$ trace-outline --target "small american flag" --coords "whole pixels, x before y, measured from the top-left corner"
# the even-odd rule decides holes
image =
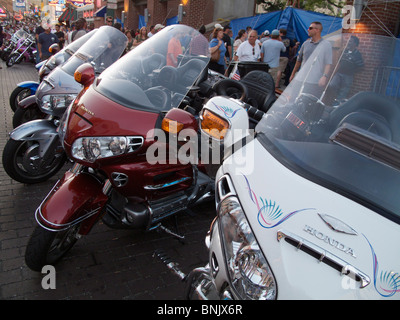
[[[229,78],[230,78],[234,80],[238,80],[238,81],[240,80],[240,76],[237,63],[236,63],[231,73]]]
[[[236,80],[240,80],[240,75],[238,70],[236,70],[236,71],[233,75],[231,72],[231,79]]]

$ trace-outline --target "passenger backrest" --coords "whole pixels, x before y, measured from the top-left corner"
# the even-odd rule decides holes
[[[276,99],[275,92],[275,86],[274,81],[271,75],[264,71],[254,70],[245,75],[240,81],[248,88],[248,97],[247,102],[261,111],[266,113]]]

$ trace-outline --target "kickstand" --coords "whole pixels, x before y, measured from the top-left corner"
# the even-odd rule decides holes
[[[180,234],[179,233],[177,219],[176,215],[174,218],[175,220],[175,228],[176,232],[173,231],[164,226],[160,223],[155,227],[158,229],[160,229],[168,234],[172,235],[173,236],[178,239],[178,241],[182,243],[183,245],[185,242],[185,236]]]

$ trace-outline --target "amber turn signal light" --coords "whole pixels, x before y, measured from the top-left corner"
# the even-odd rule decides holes
[[[184,125],[185,124],[166,118],[165,117],[162,121],[162,125],[161,126],[164,131],[172,134],[176,134],[180,132],[183,129]]]
[[[202,114],[201,125],[202,130],[211,136],[219,140],[222,140],[225,136],[226,133],[229,128],[229,122],[224,119],[206,109]]]

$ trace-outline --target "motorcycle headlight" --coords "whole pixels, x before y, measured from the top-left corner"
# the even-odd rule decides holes
[[[276,282],[272,272],[261,250],[253,233],[237,198],[235,197],[228,197],[222,201],[219,207],[219,214],[220,228],[227,268],[232,286],[242,299],[263,300],[271,300],[276,298]]]
[[[76,97],[78,95],[69,94],[67,95],[47,95],[43,96],[40,102],[43,109],[50,111],[56,108],[64,108],[68,106]]]
[[[75,140],[72,146],[72,156],[77,159],[86,161],[93,162],[98,159],[121,155],[127,150],[127,137],[86,137]]]

